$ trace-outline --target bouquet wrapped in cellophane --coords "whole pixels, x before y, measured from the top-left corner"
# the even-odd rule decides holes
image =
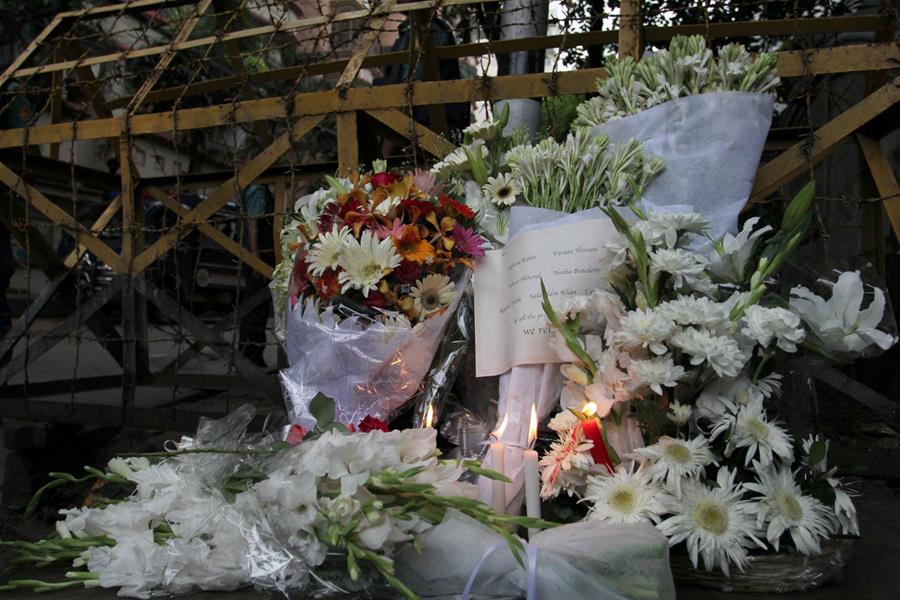
[[[447,195],[428,172],[397,174],[381,170],[341,180],[328,177],[329,187],[297,201],[296,215],[285,228],[285,262],[279,267],[272,289],[290,367],[280,373],[289,413],[294,422],[308,428],[315,424],[308,405],[321,392],[335,399],[337,420],[346,424],[357,424],[368,415],[387,421],[420,389],[447,327],[468,284],[473,258],[483,255],[483,238],[473,230],[471,209]]]
[[[520,559],[525,546],[508,529],[515,526],[544,527],[552,525],[536,519],[495,514],[488,506],[474,500],[476,486],[459,480],[465,468],[494,477],[475,463],[443,460],[436,446],[436,431],[430,427],[388,432],[385,424],[369,418],[356,428],[334,422],[331,401],[322,395],[312,404],[320,426],[295,438],[295,446],[281,442],[281,431],[251,432],[256,411],[248,404],[219,420],[202,419],[195,436],[185,437],[169,451],[111,459],[105,469],[86,467],[84,478],[56,472],[28,507],[33,511],[45,491],[66,484],[89,486],[85,505],[62,510],[54,532],[40,541],[0,541],[16,553],[11,562],[40,568],[71,565],[63,580],[13,579],[0,582],[0,591],[51,591],[77,587],[117,588],[119,596],[143,599],[198,590],[228,591],[250,586],[291,597],[295,594],[321,598],[336,594],[355,597],[384,596],[392,591],[412,600],[418,596],[403,582],[407,574],[395,567],[394,555],[410,544],[421,549],[420,537],[449,516],[464,515],[510,545],[508,550]]]

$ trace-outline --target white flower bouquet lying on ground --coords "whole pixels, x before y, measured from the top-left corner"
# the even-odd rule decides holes
[[[30,589],[48,591],[76,586],[118,588],[121,596],[145,598],[194,590],[232,590],[251,585],[285,594],[318,591],[352,593],[386,582],[406,598],[418,597],[403,582],[394,565],[393,554],[441,522],[450,510],[508,543],[511,554],[522,562],[523,543],[508,528],[551,526],[536,519],[496,514],[475,499],[476,486],[459,480],[465,468],[493,477],[498,475],[481,470],[476,463],[442,460],[435,446],[435,429],[350,431],[330,420],[331,403],[321,396],[314,404],[320,427],[295,446],[285,445],[272,436],[245,433],[255,414],[249,405],[219,421],[205,421],[194,439],[184,440],[177,451],[111,460],[105,471],[90,469],[82,480],[60,472],[44,489],[74,482],[92,482],[90,505],[65,510],[53,536],[36,542],[2,542],[16,551],[14,562],[42,566],[70,563],[73,568],[64,581],[12,580],[0,586],[0,590]],[[98,496],[101,488],[113,497]],[[114,485],[124,493],[111,494]]]
[[[607,209],[620,235],[608,243],[608,283],[616,293],[602,291],[544,308],[557,332],[555,346],[566,363],[561,368],[567,379],[562,412],[551,424],[561,439],[542,460],[545,497],[564,491],[581,497],[590,505],[589,517],[609,522],[653,522],[675,546],[684,544],[695,567],[742,570],[750,550],[796,551],[805,554],[819,554],[822,542],[834,535],[858,534],[855,511],[847,489],[827,465],[827,441],[812,437],[797,444],[773,416],[782,381],[774,366],[778,355],[807,351],[832,359],[845,359],[872,346],[887,350],[897,338],[879,329],[885,306],[882,290],[874,289],[865,308],[865,290],[858,272],[840,273],[827,299],[803,287],[794,287],[786,299],[772,291],[773,277],[806,234],[814,188],[811,183],[789,204],[778,233],[749,218],[740,233],[715,240],[707,252],[692,250],[706,230],[706,219],[697,213],[636,213],[637,221],[630,226],[614,208]],[[613,471],[598,466],[590,454],[595,443],[585,438],[583,409],[589,404],[607,423],[636,418],[650,446],[624,449],[616,440],[597,440],[609,447]]]

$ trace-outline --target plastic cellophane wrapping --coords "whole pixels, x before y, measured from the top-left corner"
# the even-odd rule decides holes
[[[457,310],[469,282],[471,272],[467,270],[455,279],[456,297],[443,313],[434,315],[413,326],[408,320],[385,313],[365,313],[342,306],[319,307],[312,299],[301,301],[285,312],[285,345],[289,366],[279,374],[289,415],[292,421],[308,429],[315,425],[315,419],[309,410],[310,402],[321,392],[335,401],[335,420],[347,424],[357,424],[368,415],[387,422],[416,395],[433,401],[448,389],[468,342],[445,340],[445,334],[457,315]],[[426,404],[419,402],[418,416],[423,415]]]

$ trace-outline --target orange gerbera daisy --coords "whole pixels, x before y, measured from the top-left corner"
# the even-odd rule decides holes
[[[417,227],[413,225],[405,225],[398,236],[393,236],[393,241],[397,251],[403,259],[420,263],[427,262],[435,257],[435,251],[432,245],[426,240],[422,240]]]

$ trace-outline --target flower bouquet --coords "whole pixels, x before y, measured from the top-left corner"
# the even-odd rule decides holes
[[[273,286],[276,307],[283,321],[284,341],[290,366],[280,374],[291,418],[308,429],[315,423],[308,405],[319,392],[335,399],[338,421],[354,425],[367,415],[387,420],[417,392],[470,277],[473,259],[483,254],[484,239],[472,229],[473,210],[444,193],[428,172],[397,174],[385,172],[379,164],[379,172],[357,175],[351,180],[328,179],[330,186],[298,201],[295,218],[286,225],[286,254]]]
[[[382,581],[407,598],[417,598],[395,569],[393,554],[441,522],[449,512],[478,524],[508,544],[511,555],[521,560],[525,545],[508,530],[519,525],[539,528],[552,525],[535,519],[494,514],[489,507],[474,500],[475,486],[458,480],[465,468],[496,478],[475,463],[440,460],[434,428],[391,431],[371,418],[356,432],[333,421],[330,401],[320,396],[314,404],[320,426],[294,446],[281,443],[275,435],[247,433],[255,411],[248,404],[220,421],[203,421],[196,437],[183,439],[176,450],[111,460],[104,471],[88,467],[84,478],[58,472],[44,490],[64,484],[92,482],[88,505],[64,510],[53,535],[35,542],[2,542],[16,551],[15,563],[42,567],[69,563],[73,566],[63,581],[12,580],[0,585],[1,591],[31,589],[41,592],[76,587],[118,588],[120,597],[146,598],[195,590],[226,591],[248,586],[283,593],[361,593]],[[115,484],[123,493],[102,497]]]
[[[671,546],[684,548],[693,568],[718,569],[727,577],[745,569],[755,555],[780,552],[785,566],[822,554],[825,542],[835,536],[859,534],[850,491],[827,465],[828,441],[812,437],[797,445],[773,415],[782,380],[775,368],[777,355],[805,351],[841,359],[872,346],[888,349],[897,339],[878,328],[884,313],[884,294],[876,288],[867,307],[863,307],[865,291],[858,273],[841,273],[829,299],[797,286],[783,299],[771,290],[776,273],[806,233],[814,186],[808,184],[789,205],[777,233],[749,218],[740,233],[715,240],[707,252],[696,252],[696,237],[707,232],[707,221],[697,213],[667,214],[636,212],[637,221],[630,227],[614,208],[607,208],[620,234],[608,242],[609,282],[616,294],[598,290],[588,297],[553,306],[545,300],[545,310],[557,333],[555,346],[567,363],[561,368],[568,381],[562,400],[564,411],[550,423],[560,436],[542,461],[545,498],[564,492],[581,497],[589,508],[588,517],[606,522],[652,522],[669,538]],[[628,419],[636,419],[649,445],[635,448],[591,431]],[[821,584],[821,571],[812,570],[796,586]]]
[[[606,218],[598,208],[607,205],[623,205],[637,201],[645,188],[664,168],[662,161],[652,158],[637,140],[614,144],[604,136],[594,136],[585,130],[573,131],[560,141],[550,138],[531,144],[516,132],[506,136],[503,132],[509,106],[505,106],[497,121],[469,128],[463,146],[434,167],[433,172],[455,189],[464,191],[467,204],[475,210],[478,223],[498,246],[525,231],[564,223]],[[509,443],[523,445],[527,435],[527,417],[533,403],[542,419],[555,404],[561,381],[555,365],[531,364],[515,366],[501,377],[499,384],[499,421],[503,415],[510,415],[503,439]],[[515,482],[508,509],[517,510],[522,482],[517,456],[507,466]],[[479,314],[476,308],[476,330],[478,319],[492,319],[492,315]],[[489,486],[483,486],[483,499],[489,499]],[[475,286],[478,295],[479,275],[476,271]],[[502,225],[499,234],[494,224]]]
[[[573,128],[590,130],[615,142],[635,139],[642,142],[647,153],[663,160],[668,167],[643,194],[644,205],[658,209],[676,202],[688,203],[710,221],[710,233],[715,236],[735,232],[739,213],[749,196],[771,121],[774,103],[774,90],[779,83],[775,70],[776,56],[764,53],[752,55],[740,44],[727,44],[714,56],[702,36],[675,36],[668,48],[645,54],[638,62],[631,57],[608,59],[608,77],[597,81],[598,95],[580,105]]]

